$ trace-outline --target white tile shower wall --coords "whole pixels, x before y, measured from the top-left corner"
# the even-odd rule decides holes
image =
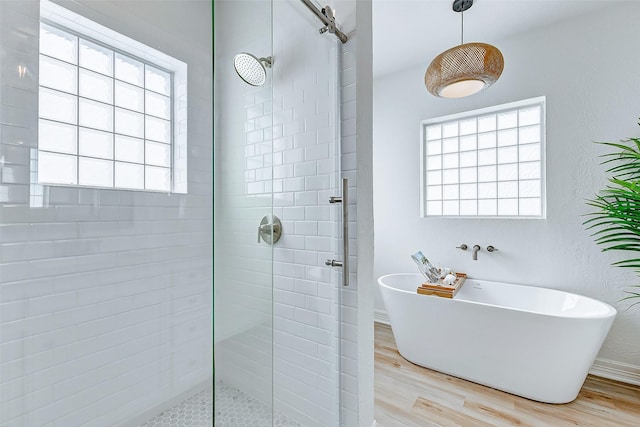
[[[199,38],[210,33],[210,6],[205,2],[194,2],[184,14],[179,13],[178,2],[164,2],[149,9],[149,3],[75,2],[69,6],[118,31],[139,35],[140,40],[188,63],[189,139],[189,194],[185,195],[63,187],[40,187],[30,183],[31,152],[37,148],[37,122],[39,5],[37,1],[0,1],[0,44],[3,52],[0,79],[0,247],[0,423],[3,427],[44,426],[116,426],[211,378],[212,353],[211,330],[212,209],[211,85],[210,37]]]

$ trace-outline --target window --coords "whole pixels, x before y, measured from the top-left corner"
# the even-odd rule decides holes
[[[186,105],[176,106],[176,71],[184,82],[178,93],[184,103],[186,96],[186,65],[139,43],[118,34],[105,41],[95,39],[96,35],[110,34],[114,32],[49,3],[48,8],[57,12],[54,16],[64,15],[66,22],[62,23],[43,20],[40,27],[38,182],[42,184],[71,185],[170,192],[186,192]],[[70,21],[83,19],[82,29],[93,28],[95,33],[87,35],[63,25]],[[155,55],[163,64],[152,62]],[[114,40],[119,46],[107,43]]]
[[[421,132],[421,157],[422,167],[421,206],[423,216],[472,217],[520,217],[543,218],[545,213],[544,150],[544,139],[545,97],[532,99],[423,121]]]

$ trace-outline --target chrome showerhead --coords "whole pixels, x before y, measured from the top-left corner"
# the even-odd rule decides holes
[[[234,56],[234,66],[236,71],[240,78],[248,84],[254,86],[262,86],[266,81],[266,68],[270,68],[272,63],[272,57],[262,58],[258,58],[251,54],[243,52]]]

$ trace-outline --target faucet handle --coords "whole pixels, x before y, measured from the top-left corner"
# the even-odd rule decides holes
[[[465,251],[469,248],[468,247],[466,244],[460,244],[462,245],[455,247],[464,251]]]
[[[489,252],[490,252],[498,251],[498,249],[491,245],[487,246],[486,250]]]

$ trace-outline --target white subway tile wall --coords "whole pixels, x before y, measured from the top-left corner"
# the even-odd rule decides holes
[[[212,276],[212,178],[210,57],[207,49],[185,51],[183,60],[189,63],[190,120],[198,125],[189,127],[189,194],[164,194],[118,190],[41,186],[33,184],[34,152],[38,150],[38,78],[51,64],[39,68],[39,3],[35,1],[4,1],[0,3],[0,25],[2,29],[3,67],[0,76],[0,250],[0,425],[10,427],[35,426],[111,426],[126,422],[209,380],[212,374]],[[142,33],[153,34],[162,45],[173,36],[159,24],[147,23]],[[39,131],[46,145],[48,135],[66,136],[65,129],[46,128]]]

